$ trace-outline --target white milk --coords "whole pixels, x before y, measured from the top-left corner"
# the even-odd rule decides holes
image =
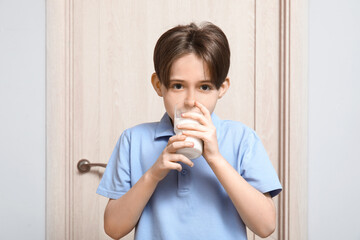
[[[200,139],[192,137],[186,137],[186,139],[185,141],[193,142],[194,144],[193,148],[187,148],[179,149],[177,152],[177,153],[182,154],[188,158],[190,159],[194,159],[199,157],[202,155],[203,149],[203,143]],[[196,120],[185,118],[175,118],[174,125],[174,132],[177,134],[182,134],[182,130],[178,129],[177,128],[176,126],[180,124],[185,124],[189,123],[194,124],[192,123],[199,124]]]

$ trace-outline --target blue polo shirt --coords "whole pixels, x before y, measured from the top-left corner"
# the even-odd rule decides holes
[[[135,240],[153,240],[222,239],[246,239],[246,228],[243,222],[228,195],[203,157],[193,159],[194,167],[182,165],[184,169],[180,172],[173,170],[161,181],[144,209],[135,231]],[[130,189],[155,162],[166,146],[169,138],[175,134],[169,116],[165,113],[160,122],[141,124],[124,131],[117,142],[99,186],[96,192],[108,198],[118,199]],[[282,189],[277,175],[259,138],[252,129],[239,122],[226,120],[220,120],[213,112],[212,120],[217,130],[217,136],[220,153],[238,172],[245,180],[262,193],[270,193],[272,197],[276,196]]]

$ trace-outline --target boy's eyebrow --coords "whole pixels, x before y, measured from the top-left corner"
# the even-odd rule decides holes
[[[174,81],[179,82],[183,82],[186,80],[178,79],[174,79],[176,78],[168,80],[171,82],[176,82]],[[212,83],[212,81],[207,79],[203,80],[200,80],[201,83]]]

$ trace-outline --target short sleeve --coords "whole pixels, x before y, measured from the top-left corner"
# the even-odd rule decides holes
[[[278,195],[282,189],[279,179],[276,172],[260,139],[255,132],[252,130],[246,135],[246,139],[244,139],[244,144],[241,145],[242,151],[242,156],[240,168],[240,173],[243,178],[251,185],[259,191],[263,193],[270,193],[271,197]]]
[[[118,199],[123,195],[131,188],[130,173],[130,141],[125,130],[118,140],[110,158],[103,176],[98,187],[97,192],[99,194],[112,199]]]

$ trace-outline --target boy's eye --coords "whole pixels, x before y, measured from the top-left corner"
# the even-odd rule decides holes
[[[182,89],[182,84],[175,84],[171,87],[174,89],[178,89],[176,90]]]
[[[199,88],[201,88],[201,90],[207,91],[211,90],[211,86],[207,85],[203,85]]]

